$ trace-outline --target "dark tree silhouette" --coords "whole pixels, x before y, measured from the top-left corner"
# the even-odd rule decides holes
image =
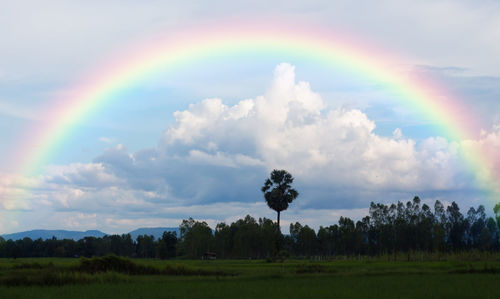
[[[494,211],[496,219],[496,222],[499,229],[500,229],[500,203],[497,203],[494,207]]]
[[[346,217],[340,217],[338,223],[325,227],[320,227],[317,233],[310,226],[297,223],[290,225],[290,234],[283,236],[279,231],[277,223],[270,219],[255,219],[249,215],[230,224],[218,223],[214,231],[205,223],[193,219],[183,220],[180,226],[180,239],[172,232],[165,232],[161,238],[156,239],[152,236],[142,235],[133,240],[129,234],[117,235],[107,235],[99,238],[93,237],[86,237],[77,241],[72,239],[59,240],[54,237],[46,240],[25,238],[16,240],[0,238],[0,258],[101,256],[112,254],[129,257],[148,258],[172,258],[176,256],[183,257],[198,258],[206,252],[215,252],[218,258],[247,258],[258,259],[274,257],[281,260],[281,254],[289,252],[292,257],[331,256],[357,257],[366,256],[384,256],[389,260],[397,260],[406,256],[406,260],[423,260],[425,256],[441,258],[442,254],[474,250],[482,252],[500,252],[500,204],[495,205],[493,217],[489,217],[484,206],[473,207],[463,216],[457,203],[453,202],[446,208],[437,200],[433,210],[416,196],[412,201],[389,204],[371,203],[369,209],[369,215],[358,222]],[[265,192],[271,192],[287,179],[285,174],[275,183],[270,179]],[[292,180],[289,174],[288,181],[284,194],[288,194]],[[291,202],[286,200],[285,208]],[[471,257],[477,256],[473,251]],[[277,212],[285,209],[281,207]]]
[[[280,213],[288,208],[289,204],[298,197],[299,193],[291,187],[294,179],[291,174],[284,170],[276,170],[276,169],[271,172],[270,177],[266,180],[264,186],[260,189],[264,194],[265,199],[268,206],[272,209],[277,212],[277,228],[280,232]]]
[[[176,255],[176,248],[178,240],[177,237],[176,232],[172,232],[167,231],[163,232],[162,238],[159,239],[157,243],[157,249],[158,255],[161,259],[165,259],[174,258]]]

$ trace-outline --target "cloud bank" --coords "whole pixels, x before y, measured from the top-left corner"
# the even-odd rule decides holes
[[[495,150],[500,148],[500,126],[490,133],[484,132],[482,140],[452,143],[441,137],[428,138],[419,142],[406,137],[400,128],[396,128],[390,137],[379,136],[374,131],[376,125],[362,110],[341,108],[329,109],[321,96],[312,90],[308,82],[296,82],[294,65],[283,63],[276,67],[272,82],[264,95],[240,101],[233,105],[227,105],[219,98],[206,99],[191,105],[185,110],[174,112],[175,120],[164,132],[156,146],[131,153],[122,145],[107,149],[92,162],[50,167],[44,176],[31,183],[32,192],[22,200],[3,201],[5,211],[23,209],[28,212],[36,207],[42,213],[64,215],[58,225],[87,228],[100,227],[116,230],[144,225],[177,225],[180,220],[191,216],[207,220],[211,223],[232,219],[250,213],[256,216],[275,217],[264,204],[260,188],[271,169],[287,169],[296,177],[295,184],[301,195],[284,217],[285,221],[311,221],[312,225],[329,224],[336,221],[340,211],[360,216],[365,213],[370,201],[408,200],[415,194],[442,197],[463,190],[473,189],[474,178],[464,168],[459,152],[466,146],[480,146]],[[6,183],[0,188],[9,188],[13,183]]]

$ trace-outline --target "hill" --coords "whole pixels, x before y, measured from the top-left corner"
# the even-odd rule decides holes
[[[1,237],[7,240],[11,239],[15,241],[16,240],[22,239],[27,237],[33,240],[39,239],[40,238],[44,240],[54,237],[58,239],[68,239],[79,240],[85,237],[101,237],[109,235],[105,233],[98,230],[77,231],[59,230],[43,230],[39,229],[37,230],[33,230],[1,235]],[[180,232],[178,227],[158,227],[154,228],[139,228],[130,232],[129,233],[134,241],[139,235],[153,235],[157,239],[161,237],[164,231],[171,231],[176,232],[177,236],[179,237]]]
[[[134,240],[140,235],[152,235],[157,239],[161,237],[162,237],[164,231],[176,232],[178,238],[180,235],[180,231],[178,227],[157,227],[155,228],[139,228],[133,231],[129,232],[129,233]]]
[[[14,240],[18,240],[27,237],[33,240],[41,238],[44,240],[54,237],[58,239],[69,239],[78,240],[88,236],[97,237],[102,237],[107,234],[97,230],[78,231],[58,230],[31,230],[29,231],[19,232],[10,234],[6,234],[1,236],[6,240],[10,239]]]

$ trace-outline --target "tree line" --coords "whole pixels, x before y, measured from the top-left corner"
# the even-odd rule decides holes
[[[151,258],[199,258],[208,252],[216,253],[218,258],[251,258],[256,259],[273,257],[277,254],[277,250],[286,251],[291,255],[297,257],[321,256],[325,257],[340,256],[368,256],[408,254],[412,252],[447,253],[474,250],[496,252],[500,251],[500,204],[495,207],[495,217],[487,217],[484,206],[469,209],[466,214],[462,214],[457,202],[445,207],[440,201],[436,201],[433,208],[421,202],[418,196],[405,203],[399,202],[389,205],[371,202],[368,215],[357,222],[347,217],[340,217],[337,224],[319,228],[317,232],[312,228],[298,222],[290,224],[289,235],[280,234],[277,223],[267,218],[255,219],[249,215],[230,224],[218,223],[213,230],[205,221],[197,221],[191,218],[181,222],[179,236],[174,232],[165,232],[161,238],[156,239],[152,236],[142,235],[133,240],[129,234],[119,235],[108,235],[101,238],[87,237],[77,241],[69,239],[59,240],[55,238],[45,240],[25,238],[21,240],[5,240],[0,237],[0,257],[56,257],[101,256],[111,254],[128,257]]]

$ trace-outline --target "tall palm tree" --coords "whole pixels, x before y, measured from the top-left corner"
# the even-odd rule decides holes
[[[272,209],[277,212],[277,217],[278,231],[280,231],[280,213],[288,208],[289,204],[298,197],[299,193],[291,187],[294,179],[291,174],[284,170],[276,170],[276,169],[271,172],[270,177],[266,180],[264,186],[260,189],[264,194],[265,199],[268,206]]]

